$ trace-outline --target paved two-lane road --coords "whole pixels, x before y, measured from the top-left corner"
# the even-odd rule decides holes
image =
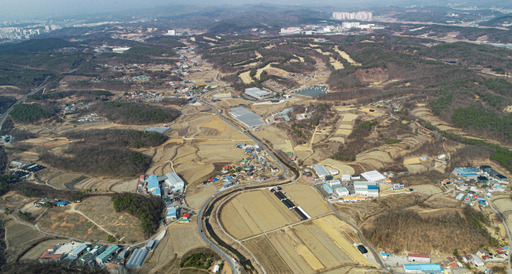
[[[0,116],[0,130],[1,130],[5,121],[14,107],[15,106],[24,102],[28,97],[29,96],[37,93],[47,87],[49,83],[47,78],[47,80],[45,82],[33,90],[29,93],[25,95],[16,102],[7,110]]]

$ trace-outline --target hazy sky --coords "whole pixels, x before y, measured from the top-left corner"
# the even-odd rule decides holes
[[[107,13],[137,9],[151,8],[164,6],[169,7],[173,5],[197,5],[203,7],[207,5],[211,6],[227,4],[233,5],[248,4],[255,4],[263,2],[277,4],[294,4],[306,6],[317,5],[330,5],[340,7],[351,7],[384,6],[388,4],[399,5],[410,5],[420,3],[430,5],[436,4],[444,5],[450,2],[502,2],[511,0],[276,0],[170,0],[0,0],[0,21],[16,19],[41,18],[68,17],[75,15],[80,15],[100,13]]]
[[[269,0],[256,1],[252,0],[190,0],[183,1],[173,0],[0,0],[0,21],[16,19],[59,17],[65,17],[80,14],[89,14],[120,11],[135,9],[165,6],[172,6],[173,4],[184,5],[204,5],[235,4],[240,4],[265,2],[279,4],[298,4],[302,5],[321,4],[339,4],[345,2],[357,2],[354,0],[294,0],[281,0],[277,1]],[[367,2],[373,0],[360,0],[359,2]]]

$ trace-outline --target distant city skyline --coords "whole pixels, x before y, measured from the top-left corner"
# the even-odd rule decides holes
[[[171,7],[174,5],[197,5],[203,7],[207,6],[234,5],[269,3],[287,5],[319,6],[328,5],[338,7],[352,8],[360,6],[363,8],[371,6],[376,7],[390,5],[412,5],[416,4],[435,5],[444,5],[448,3],[454,4],[460,0],[445,1],[437,0],[430,1],[420,0],[389,0],[385,1],[369,0],[359,0],[361,1],[349,0],[342,1],[336,0],[321,0],[312,2],[308,0],[285,0],[277,2],[272,2],[267,0],[261,1],[239,0],[221,0],[217,1],[199,0],[180,1],[174,0],[149,0],[145,1],[135,0],[89,0],[87,1],[79,0],[0,0],[1,7],[0,12],[0,21],[10,20],[41,19],[57,18],[120,12],[142,9],[146,9],[160,7]],[[499,0],[484,2],[491,2],[500,3]]]

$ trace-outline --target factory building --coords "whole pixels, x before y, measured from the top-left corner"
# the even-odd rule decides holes
[[[333,180],[329,182],[331,186],[332,187],[334,188],[336,186],[341,186],[341,181],[337,179],[335,180]]]
[[[170,172],[166,174],[167,179],[165,181],[168,186],[174,191],[176,191],[183,190],[185,183],[178,175],[176,172]]]
[[[355,194],[360,195],[374,197],[378,197],[379,195],[379,189],[377,184],[372,182],[359,181],[355,181],[357,182],[354,182],[354,190]]]
[[[58,252],[58,246],[49,246],[47,250],[40,256],[39,261],[42,262],[55,261],[59,261],[63,258],[64,254],[60,252]]]
[[[453,170],[452,173],[454,176],[461,177],[465,180],[470,180],[472,179],[477,180],[477,179],[479,175],[479,169],[474,167],[458,167]]]
[[[381,180],[385,180],[386,177],[379,172],[375,170],[373,171],[371,171],[363,173],[360,175],[364,178],[369,182],[376,182]]]
[[[257,100],[259,100],[267,98],[273,95],[272,93],[266,91],[256,87],[251,87],[253,88],[246,88],[244,93],[248,96]]]
[[[430,263],[430,256],[422,254],[408,254],[407,259],[408,261],[413,262],[417,262]]]
[[[330,175],[330,173],[325,166],[316,164],[312,166],[315,172],[319,178],[324,179],[329,175]]]
[[[86,250],[88,246],[85,244],[81,244],[69,253],[67,257],[75,260],[80,256],[82,255],[85,250]]]
[[[340,197],[343,196],[348,196],[349,194],[349,190],[345,187],[340,186],[336,186],[335,188],[334,186],[334,191],[336,195]]]
[[[150,175],[147,180],[147,187],[149,192],[153,192],[154,189],[160,188],[160,185],[158,180],[157,175]]]
[[[232,108],[230,112],[233,117],[234,117],[250,129],[252,129],[266,124],[263,121],[262,117],[242,107],[235,107],[237,108]]]
[[[167,210],[166,216],[166,220],[169,221],[176,220],[177,218],[177,208],[175,207],[168,207]]]
[[[404,264],[403,266],[405,274],[406,273],[442,273],[445,271],[444,270],[439,264],[435,263],[424,263],[420,264]]]
[[[326,193],[330,195],[333,194],[333,189],[327,184],[322,184],[322,187]]]
[[[113,245],[96,257],[96,261],[98,264],[102,264],[106,262],[119,248],[119,246],[117,245]]]

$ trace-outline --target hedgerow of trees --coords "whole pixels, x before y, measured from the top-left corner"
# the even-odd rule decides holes
[[[457,211],[442,213],[436,216],[435,215],[423,216],[413,210],[407,209],[393,209],[389,211],[378,215],[372,219],[366,221],[362,229],[363,234],[371,243],[379,248],[392,251],[398,253],[404,250],[411,252],[424,253],[428,253],[434,250],[441,252],[450,253],[455,249],[466,252],[470,252],[483,247],[496,247],[500,245],[499,241],[491,236],[485,226],[489,224],[489,219],[482,213],[477,211],[470,207],[465,207],[460,213]]]
[[[77,139],[81,140],[80,144],[93,145],[99,145],[107,147],[123,147],[136,148],[157,146],[165,142],[168,138],[164,135],[157,132],[150,132],[127,129],[91,129],[93,130],[79,131],[71,131],[64,134],[64,136],[70,139]]]
[[[128,150],[130,149],[119,147],[108,147],[97,145],[75,145],[70,146],[64,153],[71,156],[56,155],[47,151],[41,155],[40,159],[47,164],[61,169],[99,176],[126,177],[132,177],[144,173],[150,165],[151,161],[151,157],[145,155],[139,152]]]
[[[180,111],[176,109],[168,107],[165,108],[139,103],[104,102],[96,106],[97,112],[112,121],[123,124],[151,124],[167,122],[171,122],[180,116]]]
[[[126,212],[138,218],[141,222],[141,227],[148,238],[151,235],[156,232],[160,224],[165,206],[162,200],[156,197],[148,197],[137,194],[129,193],[120,193],[111,197],[116,212]]]
[[[44,110],[37,104],[19,104],[21,105],[16,105],[10,113],[11,118],[16,122],[25,123],[33,123],[43,119],[51,117],[50,113]]]

